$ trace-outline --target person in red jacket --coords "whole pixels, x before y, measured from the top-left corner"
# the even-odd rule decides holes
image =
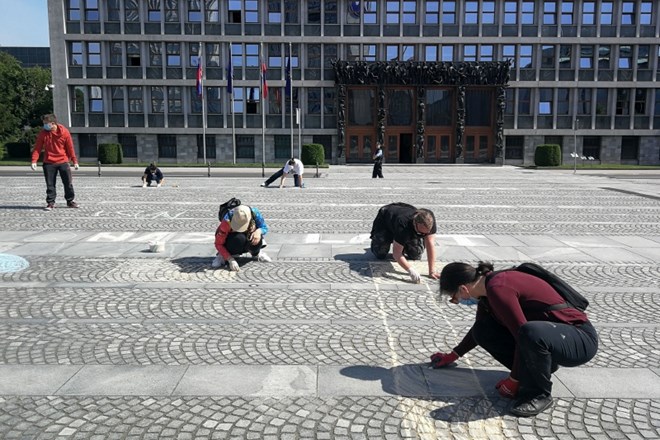
[[[534,416],[551,407],[553,402],[551,394],[552,386],[551,376],[559,366],[572,367],[582,365],[594,357],[598,348],[598,335],[584,312],[573,307],[546,281],[529,274],[513,270],[493,272],[493,264],[481,262],[476,267],[460,262],[453,262],[444,267],[440,276],[440,292],[451,296],[450,302],[456,304],[477,304],[477,310],[474,324],[460,343],[450,353],[436,353],[431,356],[431,367],[438,368],[449,365],[478,345],[488,352],[499,362],[510,370],[510,375],[497,383],[496,388],[501,396],[517,399],[509,410],[514,415],[520,417]]]
[[[36,171],[38,159],[43,150],[43,171],[47,187],[46,199],[47,205],[45,210],[50,211],[55,207],[57,175],[59,172],[64,188],[67,206],[71,208],[78,208],[79,206],[74,200],[75,196],[70,162],[74,163],[74,168],[78,171],[79,165],[75,153],[71,135],[68,129],[62,125],[57,123],[57,117],[53,114],[47,114],[42,117],[43,129],[38,135],[32,152],[31,165],[32,170]]]

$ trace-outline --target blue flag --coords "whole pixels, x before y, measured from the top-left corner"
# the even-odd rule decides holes
[[[291,96],[291,58],[289,57],[287,58],[286,71],[286,75],[285,92],[287,96]]]
[[[232,58],[231,43],[229,46],[229,53],[227,69],[227,91],[228,95],[233,93],[233,82],[234,76],[232,62]]]

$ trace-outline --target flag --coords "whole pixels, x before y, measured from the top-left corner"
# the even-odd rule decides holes
[[[202,59],[201,55],[199,55],[197,61],[196,85],[197,94],[200,98],[202,95],[202,86],[203,88],[202,82],[203,72],[202,63]]]
[[[291,57],[287,57],[286,72],[285,92],[287,96],[291,96]]]
[[[232,57],[231,44],[229,44],[229,52],[227,70],[227,93],[232,95],[233,91],[233,82],[234,76],[232,62]]]
[[[262,95],[263,99],[267,98],[268,96],[268,86],[266,77],[267,69],[266,63],[265,61],[265,57],[262,57],[261,66],[261,73],[262,91]]]

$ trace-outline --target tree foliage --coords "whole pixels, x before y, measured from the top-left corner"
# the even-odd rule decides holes
[[[5,52],[0,52],[0,142],[17,141],[32,143],[41,124],[41,116],[52,112],[53,102],[51,90],[46,90],[46,86],[51,83],[51,70],[39,67],[23,68],[17,59]]]

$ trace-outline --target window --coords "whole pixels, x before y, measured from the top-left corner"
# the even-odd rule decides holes
[[[259,67],[259,44],[245,44],[245,67]]]
[[[456,24],[456,1],[442,1],[442,24]]]
[[[374,1],[365,1],[364,4],[363,16],[365,24],[378,24],[377,18],[378,14],[377,7],[378,2]],[[358,4],[358,8],[361,2]]]
[[[191,89],[190,87],[190,97],[191,113],[196,114],[202,113],[202,103],[201,96],[198,95],[196,87],[192,87]]]
[[[555,47],[552,45],[542,45],[541,68],[551,69],[555,67]]]
[[[205,0],[205,19],[207,23],[215,23],[219,22],[220,18],[219,7],[219,0]]]
[[[534,20],[535,12],[535,3],[532,1],[523,1],[521,11],[522,11],[521,18],[521,23],[524,25],[531,25],[535,24],[535,18]]]
[[[479,61],[493,61],[494,46],[490,45],[481,45],[480,48]]]
[[[623,136],[621,144],[621,160],[638,160],[639,152],[639,137],[633,136]]]
[[[86,110],[84,109],[85,101],[85,94],[83,86],[78,86],[74,88],[74,92],[72,95],[73,102],[72,103],[72,111],[75,113],[82,113]]]
[[[600,18],[600,25],[613,25],[613,3],[604,1],[601,3]]]
[[[282,21],[281,0],[268,0],[267,3],[267,15],[269,23],[281,23]]]
[[[482,24],[495,24],[495,1],[487,1],[483,0],[482,3]]]
[[[168,94],[168,113],[183,113],[182,98],[182,92],[181,87],[175,86],[170,86],[167,88]]]
[[[415,60],[415,46],[409,45],[403,45],[402,48],[402,61],[411,61]]]
[[[590,45],[580,45],[580,58],[579,67],[582,69],[593,69],[594,66],[593,61],[593,54],[594,46]]]
[[[69,0],[68,11],[68,20],[71,21],[78,21],[81,19],[80,8],[80,0]]]
[[[559,60],[559,69],[572,69],[573,65],[572,64],[572,45],[560,45]]]
[[[216,137],[213,135],[206,135],[205,137],[201,134],[197,134],[197,150],[198,152],[197,157],[203,159],[204,157],[204,139],[206,142],[206,159],[216,159]]]
[[[128,134],[118,134],[118,142],[121,146],[123,155],[125,157],[137,158],[137,136]]]
[[[564,0],[561,6],[561,19],[560,23],[563,25],[573,25],[573,19],[574,5],[572,1],[568,1]]]
[[[543,2],[543,24],[557,24],[557,2]]]
[[[101,44],[98,42],[88,42],[87,45],[87,64],[91,66],[101,66]]]
[[[445,62],[449,62],[454,61],[454,46],[452,45],[443,45],[441,49],[441,54],[442,58],[441,61]]]
[[[157,86],[151,86],[151,113],[164,113],[164,100],[163,87]]]
[[[167,67],[180,67],[181,65],[180,43],[167,43]]]
[[[120,4],[119,0],[111,0],[107,2],[107,20],[111,22],[120,22]]]
[[[389,61],[398,61],[399,59],[399,52],[398,54],[399,49],[398,45],[387,45],[386,48],[386,60]]]
[[[307,23],[312,24],[321,24],[321,0],[309,0],[307,8]]]
[[[140,22],[140,6],[137,0],[126,0],[124,3],[124,7],[125,21],[128,22]]]
[[[505,136],[505,159],[523,159],[524,147],[524,136]]]
[[[149,43],[150,59],[150,66],[162,66],[162,48],[161,43],[153,42]]]
[[[439,0],[426,0],[425,4],[424,19],[424,24],[439,24]]]
[[[103,99],[102,90],[100,86],[90,86],[89,103],[89,112],[103,112]]]
[[[122,52],[122,42],[111,42],[110,45],[110,57],[109,64],[112,66],[122,66],[123,55]]]
[[[229,0],[228,9],[228,23],[242,23],[243,21],[247,23],[259,23],[258,4],[258,0]],[[243,2],[244,4],[244,12],[243,9]]]
[[[660,89],[655,89],[655,111],[654,113],[656,117],[659,117],[660,115]]]
[[[428,110],[426,113],[426,124],[429,126],[443,126],[447,127],[452,125],[453,114],[452,112],[453,104],[452,100],[454,95],[450,90],[436,89],[428,89],[426,95],[426,107]]]
[[[609,111],[609,90],[605,89],[599,88],[596,93],[596,115],[606,115],[610,114]]]
[[[531,88],[519,88],[518,91],[518,115],[531,115]]]
[[[307,88],[307,114],[321,114],[321,88]]]
[[[70,47],[71,65],[83,65],[83,47],[82,42],[72,42]]]
[[[506,1],[505,3],[504,24],[513,25],[517,24],[518,20],[517,14],[518,10],[518,1]]]
[[[505,88],[505,105],[504,114],[508,115],[512,115],[514,114],[515,104],[515,93],[516,89],[511,88],[507,88],[506,90]]]
[[[128,86],[128,93],[129,113],[143,113],[143,92],[141,86]]]
[[[400,5],[399,1],[386,1],[386,24],[395,24],[399,23]]]
[[[324,24],[338,24],[337,13],[337,0],[324,0]]]
[[[80,157],[98,157],[97,136],[96,134],[91,134],[80,133],[78,136],[78,142],[80,150]]]
[[[175,2],[171,1],[164,1],[165,11],[165,22],[180,22],[179,11],[178,7],[179,7],[178,1]]]
[[[298,10],[299,0],[284,0],[285,13],[284,17],[285,23],[298,23],[299,21],[298,14]]]
[[[158,150],[158,154],[159,158],[177,158],[177,148],[176,135],[157,134]]]
[[[336,97],[336,91],[334,87],[327,87],[323,89],[323,109],[324,115],[334,115],[336,111],[335,107]]]
[[[595,25],[595,2],[584,2],[582,9],[582,25]]]
[[[430,62],[434,62],[438,61],[438,47],[435,45],[428,45],[424,47],[424,61]]]
[[[124,92],[123,87],[117,86],[113,86],[111,89],[111,113],[124,113]]]
[[[651,25],[652,23],[653,10],[651,1],[642,1],[640,7],[640,25]]]
[[[647,89],[641,89],[639,88],[635,90],[635,97],[634,105],[635,115],[647,115]]]
[[[512,69],[516,69],[515,68],[517,64],[516,59],[516,46],[514,45],[503,45],[502,48],[502,60],[510,60],[512,64],[511,65]]]
[[[599,69],[610,69],[611,66],[610,61],[610,53],[611,49],[609,45],[601,45],[598,49],[598,65]]]
[[[618,65],[619,69],[632,69],[632,46],[622,45],[619,49],[619,58]]]
[[[465,45],[463,49],[463,61],[469,62],[478,60],[477,59],[476,54],[477,50],[477,46],[475,45]]]
[[[202,19],[201,4],[201,0],[188,0],[187,3],[188,16],[187,17],[188,22],[200,22],[201,24]]]
[[[138,43],[132,43],[128,42],[127,45],[127,54],[126,52],[127,60],[127,66],[131,66],[136,67],[141,65],[140,47]]]
[[[539,115],[551,115],[553,112],[553,90],[548,88],[540,88],[539,91],[539,100],[538,111]]]
[[[592,97],[592,89],[584,88],[579,88],[578,91],[578,102],[577,111],[578,115],[591,115]]]
[[[616,108],[616,115],[630,115],[630,89],[617,89]]]
[[[582,155],[588,158],[592,157],[592,158],[596,160],[600,160],[601,140],[601,136],[585,136],[583,139],[583,144]]]
[[[222,114],[222,103],[221,99],[223,87],[206,87],[206,95],[207,109],[209,114]],[[196,91],[194,87],[192,89],[196,96]]]
[[[291,139],[290,135],[274,135],[274,151],[276,159],[286,159],[291,157]]]
[[[417,11],[416,1],[403,1],[403,24],[414,24],[417,22],[416,17],[416,9]]]
[[[199,62],[199,53],[200,43],[189,43],[188,48],[188,67],[191,67],[196,68]]]
[[[254,159],[255,155],[255,145],[254,136],[246,135],[236,135],[236,150],[237,148],[236,156],[237,158],[246,159]]]
[[[282,67],[282,60],[283,60],[281,44],[278,43],[274,44],[267,44],[268,54],[268,67]],[[233,49],[232,52],[233,54]]]
[[[570,107],[570,89],[566,88],[559,88],[557,91],[557,115],[568,115]]]
[[[147,18],[149,22],[160,22],[162,19],[160,5],[160,0],[150,1],[149,0],[148,5]]]
[[[519,55],[519,65],[521,69],[534,69],[533,60],[533,45],[521,45]]]
[[[635,2],[627,1],[622,2],[621,25],[636,25],[635,14]]]
[[[100,17],[98,5],[98,0],[85,0],[85,20],[90,21],[99,21]]]
[[[650,46],[646,45],[638,45],[637,48],[638,52],[637,57],[637,65],[638,69],[649,69],[649,60]]]
[[[466,1],[465,4],[465,16],[464,20],[465,24],[478,24],[478,12],[479,14],[478,5],[478,1]]]
[[[367,126],[373,125],[373,112],[375,100],[375,93],[373,89],[349,89],[347,94],[348,96],[348,125]]]

